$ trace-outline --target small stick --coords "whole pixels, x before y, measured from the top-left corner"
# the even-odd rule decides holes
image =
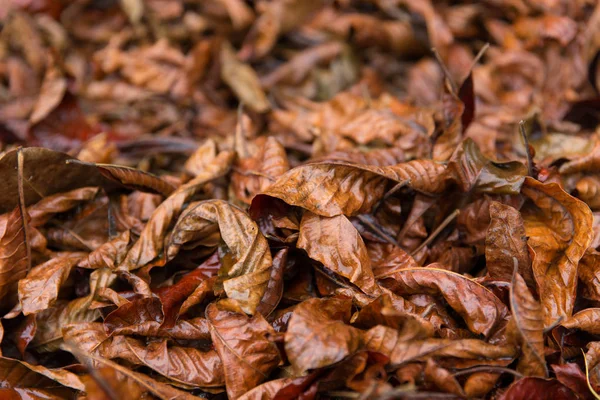
[[[457,209],[444,220],[429,236],[419,247],[410,253],[411,257],[416,254],[433,241],[448,224],[460,214],[460,210]]]

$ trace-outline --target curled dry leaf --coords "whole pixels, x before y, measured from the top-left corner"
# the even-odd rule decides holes
[[[218,200],[213,200],[198,203],[187,210],[177,222],[170,237],[167,252],[169,260],[173,258],[180,250],[183,245],[201,243],[215,226],[217,226],[223,243],[219,278],[228,297],[235,302],[246,312],[250,314],[254,313],[267,288],[271,274],[272,258],[266,239],[260,232],[256,223],[251,220],[249,216],[239,209],[226,202]]]
[[[548,375],[544,354],[544,336],[543,313],[539,302],[534,299],[524,280],[518,273],[515,267],[511,284],[509,295],[511,308],[513,317],[507,328],[509,335],[515,335],[514,340],[520,342],[522,355],[521,355],[517,369],[521,373],[528,376],[532,376],[547,377]]]
[[[207,306],[206,316],[210,324],[213,343],[223,363],[228,397],[236,399],[257,386],[268,378],[269,374],[282,360],[276,344],[270,340],[269,336],[275,333],[273,329],[259,313],[251,318],[242,313],[230,310],[217,303]]]
[[[146,192],[160,194],[167,198],[175,189],[173,185],[157,176],[141,170],[121,165],[117,165],[94,163],[96,164],[89,163],[96,167],[100,174],[110,180],[131,189]]]
[[[505,194],[518,194],[527,173],[527,167],[519,161],[500,163],[492,161],[485,157],[475,142],[471,139],[466,139],[455,151],[451,159],[448,167],[454,178],[461,189],[466,192],[473,190],[484,193]]]
[[[488,336],[493,333],[500,323],[507,315],[508,311],[505,305],[489,290],[470,279],[458,274],[442,269],[433,268],[433,265],[426,268],[409,268],[397,271],[394,275],[395,281],[389,281],[388,288],[399,295],[408,295],[422,293],[443,296],[446,301],[463,319],[472,332]]]
[[[285,337],[285,349],[288,359],[295,370],[299,372],[325,367],[336,363],[353,354],[364,345],[364,332],[347,324],[350,318],[351,299],[345,298],[327,298],[325,299],[308,299],[296,307],[290,319]]]
[[[78,262],[77,266],[83,268],[98,269],[103,268],[114,269],[124,258],[129,248],[131,234],[129,230],[126,230],[116,237],[100,246]]]
[[[582,258],[578,266],[578,274],[579,280],[582,285],[580,288],[584,297],[593,300],[600,300],[600,272],[596,267],[600,262],[600,254],[595,251],[588,251]]]
[[[523,220],[519,212],[513,207],[496,202],[490,202],[489,209],[491,220],[487,232],[485,246],[486,265],[488,269],[489,278],[494,280],[511,281],[513,274],[515,259],[517,262],[518,273],[525,281],[529,287],[535,287],[535,282],[533,276]]]
[[[390,180],[397,183],[408,182],[409,186],[418,191],[429,193],[440,193],[447,187],[449,180],[446,174],[446,165],[428,160],[416,160],[390,166],[380,167],[339,162],[316,163],[304,165],[294,168],[282,176],[262,194],[256,197],[252,204],[250,211],[259,213],[257,198],[264,196],[276,197],[291,205],[302,207],[316,214],[330,217],[342,214],[352,216],[369,212],[385,191],[385,181]]]
[[[469,360],[477,360],[482,364],[499,361],[509,365],[515,354],[515,349],[510,345],[493,345],[477,339],[442,339],[434,338],[418,340],[403,340],[397,330],[388,327],[376,326],[365,333],[365,348],[370,351],[377,352],[389,357],[390,363],[396,366],[425,359],[429,357],[450,357]]]
[[[86,253],[68,253],[53,258],[45,263],[35,267],[28,273],[26,277],[18,282],[19,301],[24,315],[34,314],[50,307],[56,302],[61,287],[67,279],[72,269]]]
[[[107,359],[92,354],[79,348],[75,345],[71,344],[67,349],[71,352],[84,364],[101,387],[103,391],[107,390],[107,386],[103,384],[105,379],[106,373],[94,374],[93,371],[97,368],[106,368],[111,371],[110,374],[118,375],[123,380],[130,381],[133,386],[140,388],[142,392],[151,394],[162,400],[174,399],[191,400],[197,398],[188,393],[174,388],[166,384],[153,379],[145,374],[133,371]],[[107,382],[109,390],[113,389],[114,382]]]
[[[16,299],[18,282],[27,275],[28,259],[25,231],[25,220],[20,208],[17,206],[11,213],[2,215],[2,224],[0,236],[0,298],[10,307]]]
[[[600,308],[588,308],[576,313],[569,318],[562,322],[561,325],[567,328],[571,328],[583,330],[593,334],[597,334],[600,333],[600,326],[598,326],[597,322],[600,315]]]
[[[332,217],[324,217],[306,211],[302,218],[297,246],[307,252],[309,257],[322,263],[325,267],[346,278],[360,288],[365,294],[374,295],[379,293],[371,268],[371,262],[362,238],[359,233],[349,220],[343,215]]]
[[[123,261],[119,265],[119,269],[132,270],[142,267],[156,258],[161,254],[164,248],[164,238],[170,227],[181,212],[185,204],[207,183],[225,174],[229,169],[233,160],[233,154],[229,152],[221,152],[213,159],[211,164],[192,180],[181,186],[159,205],[153,213],[150,219],[146,224],[139,238],[128,252]]]
[[[34,227],[43,225],[55,215],[66,212],[87,201],[94,199],[100,190],[96,187],[85,187],[62,193],[58,193],[44,198],[26,209],[31,219],[30,224]]]
[[[250,157],[239,159],[235,168],[231,176],[231,186],[236,197],[244,203],[250,204],[253,197],[257,194],[266,190],[283,174],[289,170],[289,164],[285,150],[281,144],[273,137],[269,137],[264,140],[257,140],[256,146],[259,148],[254,155]]]
[[[231,88],[238,98],[240,102],[254,111],[261,113],[268,111],[270,107],[269,103],[260,83],[258,76],[251,66],[240,61],[237,57],[232,46],[228,43],[224,43],[221,48],[220,58],[221,66],[221,77]]]
[[[572,314],[577,284],[577,265],[592,241],[591,228],[593,220],[592,213],[587,205],[569,195],[556,184],[543,184],[533,179],[528,177],[523,185],[522,193],[531,199],[534,205],[523,210],[523,215],[528,242],[534,251],[533,264],[533,274],[538,286],[538,291],[544,311],[544,323],[546,327],[553,325],[561,318],[567,318]]]
[[[26,362],[4,357],[0,357],[0,379],[5,387],[22,388],[50,388],[55,387],[57,383],[66,387],[78,390],[84,390],[84,385],[76,374],[62,369],[49,369],[39,365],[33,365]]]

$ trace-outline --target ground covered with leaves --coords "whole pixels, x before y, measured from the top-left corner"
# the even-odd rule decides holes
[[[594,0],[486,0],[482,1],[384,0],[5,0],[0,7],[0,398],[5,399],[365,399],[595,399],[600,388],[600,159],[600,5]]]

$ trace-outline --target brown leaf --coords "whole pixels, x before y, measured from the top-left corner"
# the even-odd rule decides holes
[[[27,275],[28,259],[25,231],[25,222],[20,207],[17,206],[10,214],[4,214],[0,226],[1,231],[0,236],[0,297],[9,308],[16,301],[17,295],[18,281]]]
[[[541,305],[533,297],[524,280],[518,273],[515,267],[512,279],[509,295],[510,302],[513,318],[507,328],[508,331],[516,336],[513,340],[520,342],[522,355],[521,355],[517,369],[521,373],[528,376],[548,377],[548,372],[544,355],[544,333],[543,314]],[[510,331],[514,330],[514,334]]]
[[[271,274],[264,294],[257,308],[257,312],[266,317],[270,315],[277,307],[282,297],[284,288],[283,276],[288,257],[289,249],[287,248],[283,248],[277,252],[277,253],[273,258],[273,262],[271,270]]]
[[[221,76],[224,82],[231,88],[238,98],[240,102],[254,111],[261,113],[268,111],[270,107],[268,100],[261,86],[258,76],[251,66],[240,61],[237,57],[231,44],[226,42],[221,45],[220,59],[221,65]]]
[[[251,157],[239,159],[235,168],[231,176],[231,186],[236,197],[246,204],[250,204],[253,197],[257,194],[266,190],[282,175],[289,170],[289,165],[285,149],[274,137],[260,137],[255,144],[257,148]]]
[[[83,187],[70,191],[56,194],[45,197],[36,203],[28,207],[27,211],[31,219],[30,225],[34,227],[42,226],[50,220],[54,215],[66,212],[85,202],[95,198],[99,190],[97,187]]]
[[[56,302],[61,287],[67,279],[72,269],[86,253],[68,253],[63,255],[57,255],[45,263],[35,267],[28,273],[26,277],[18,282],[19,301],[24,315],[35,314],[48,308]]]
[[[512,280],[514,267],[514,260],[517,260],[518,271],[529,287],[535,287],[535,282],[533,276],[523,220],[519,212],[511,206],[496,202],[491,202],[489,206],[491,221],[487,231],[485,252],[489,278],[495,280],[508,281]]]
[[[288,325],[287,331],[285,335],[285,349],[288,359],[295,370],[299,372],[328,366],[340,361],[362,348],[363,344],[363,332],[346,324],[350,317],[351,300],[346,298],[327,298],[323,299],[311,299],[303,302],[295,308]]]
[[[600,326],[597,322],[600,317],[600,308],[588,308],[583,310],[576,313],[569,318],[562,322],[561,325],[567,328],[574,328],[586,331],[593,334],[600,334]]]
[[[593,218],[590,210],[585,204],[569,195],[556,184],[543,184],[531,178],[526,178],[521,192],[531,199],[534,205],[524,208],[522,212],[529,244],[535,253],[533,260],[533,274],[537,283],[542,306],[544,310],[544,327],[552,326],[559,318],[566,318],[570,316],[574,305],[577,282],[577,266],[592,240],[591,229]]]
[[[129,248],[131,234],[129,230],[126,230],[118,236],[107,242],[106,242],[90,253],[84,258],[78,262],[77,266],[82,268],[97,269],[104,268],[113,269],[122,262]]]
[[[114,274],[107,270],[100,269],[92,272],[90,276],[90,294],[70,301],[59,301],[53,306],[36,314],[37,325],[38,327],[34,338],[31,345],[41,352],[54,351],[58,349],[63,342],[63,327],[68,324],[87,322],[91,322],[97,320],[101,315],[98,309],[90,309],[90,306],[97,295],[98,291],[113,282],[115,278]]]
[[[39,147],[28,147],[20,150],[24,158],[23,167],[23,176],[26,183],[24,190],[25,203],[29,205],[38,201],[43,197],[83,187],[100,186],[103,180],[100,174],[88,165],[66,164],[66,160],[73,159],[66,154]],[[0,211],[5,212],[12,210],[18,204],[17,173],[15,167],[17,163],[17,151],[13,150],[3,154],[0,158],[0,174],[3,178],[3,189],[0,193]]]
[[[196,399],[196,397],[183,391],[174,388],[164,383],[155,380],[142,373],[136,372],[104,358],[89,353],[80,349],[76,345],[72,345],[67,349],[76,355],[79,360],[85,364],[88,369],[93,371],[96,367],[93,365],[98,365],[102,368],[107,368],[114,371],[110,373],[111,376],[118,375],[122,379],[133,382],[133,386],[142,387],[144,392],[148,392],[162,400],[170,400],[174,399],[189,400]],[[96,380],[104,379],[102,373],[102,377],[95,376]],[[115,381],[108,382],[111,388]],[[106,386],[102,384],[102,389],[106,391]]]
[[[491,291],[462,275],[445,270],[436,268],[432,266],[425,268],[409,268],[398,271],[394,274],[395,280],[390,283],[389,289],[400,295],[421,294],[442,295],[446,301],[463,319],[472,332],[489,336],[506,316],[508,311],[504,305]]]
[[[596,172],[598,167],[600,166],[600,143],[596,143],[592,150],[587,154],[568,162],[561,165],[559,172],[566,175],[575,173],[580,172]]]
[[[374,296],[380,292],[375,282],[368,253],[360,234],[348,219],[343,215],[332,217],[324,217],[306,211],[302,218],[297,246],[305,250],[309,257],[320,262],[327,268],[348,279],[366,293]]]
[[[220,232],[222,244],[221,265],[219,276],[228,297],[235,302],[246,312],[250,314],[254,313],[267,288],[271,272],[272,260],[270,251],[266,240],[259,231],[258,227],[244,212],[228,203],[220,200],[211,200],[198,203],[188,208],[178,221],[169,240],[167,252],[169,260],[173,258],[184,244],[191,243],[197,245],[216,227]]]
[[[282,199],[288,204],[302,207],[316,214],[329,217],[343,214],[350,216],[368,213],[375,204],[384,194],[386,179],[399,183],[408,181],[410,187],[418,191],[429,193],[440,193],[447,187],[448,179],[445,172],[447,166],[428,160],[415,160],[395,165],[380,167],[339,162],[316,163],[304,165],[294,168],[279,178],[266,192],[255,197],[250,210],[253,214],[252,207],[258,207],[256,199],[265,195]]]
[[[32,125],[38,123],[49,115],[51,111],[59,105],[63,98],[67,88],[67,81],[61,72],[54,63],[46,71],[40,92],[40,93],[29,118],[29,121]]]
[[[501,163],[492,161],[485,157],[477,145],[472,139],[468,138],[455,151],[449,163],[449,169],[457,183],[464,192],[474,190],[478,192],[500,194],[518,194],[527,173],[527,167],[523,164],[517,161]]]
[[[579,281],[582,285],[580,289],[584,297],[596,301],[600,300],[600,272],[597,268],[597,266],[600,262],[600,253],[592,250],[588,250],[581,259],[578,268],[578,273]]]
[[[167,339],[152,342],[147,345],[143,342],[129,337],[124,337],[124,345],[128,352],[112,352],[111,355],[125,359],[138,365],[144,365],[175,382],[194,387],[209,388],[224,386],[223,365],[220,358],[214,350],[204,352],[192,347],[172,346],[167,345]]]
[[[126,256],[119,266],[119,269],[133,270],[142,267],[156,258],[162,253],[165,245],[165,237],[171,224],[174,223],[188,201],[207,183],[227,173],[233,160],[233,154],[229,152],[220,152],[213,160],[209,167],[205,169],[198,175],[190,181],[181,186],[158,206],[147,223],[138,240],[128,252]]]
[[[446,369],[441,367],[435,363],[431,357],[426,361],[426,366],[424,370],[424,374],[426,381],[430,382],[437,388],[446,393],[450,393],[462,397],[466,397],[464,390],[453,375]]]
[[[407,363],[424,360],[431,357],[450,357],[471,360],[477,360],[482,364],[493,360],[504,361],[507,365],[511,362],[516,352],[512,345],[493,345],[477,339],[443,339],[433,338],[421,340],[403,340],[396,329],[378,326],[369,330],[365,335],[366,350],[382,353],[388,357],[392,365],[397,366]]]
[[[0,357],[0,381],[2,381],[4,386],[13,387],[50,388],[55,387],[57,383],[76,390],[84,390],[84,386],[78,376],[73,373],[63,369],[49,369],[41,365],[33,365],[26,362],[4,357]]]
[[[130,189],[137,190],[144,192],[160,194],[165,197],[167,197],[172,194],[175,188],[172,184],[150,173],[137,169],[121,165],[117,165],[94,163],[89,163],[97,168],[101,175],[110,180]]]
[[[269,336],[275,333],[273,329],[259,313],[251,318],[241,313],[229,310],[218,304],[212,304],[207,307],[206,316],[211,326],[211,336],[218,354],[223,361],[227,393],[230,399],[236,399],[257,386],[268,378],[269,374],[281,361],[279,351],[275,343],[269,340]]]

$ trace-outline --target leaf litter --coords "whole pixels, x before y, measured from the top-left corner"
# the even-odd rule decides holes
[[[153,0],[25,1],[5,0],[0,13],[0,398],[16,399],[396,399],[450,398],[521,399],[595,399],[600,391],[600,117],[600,4],[593,1],[271,0]]]

